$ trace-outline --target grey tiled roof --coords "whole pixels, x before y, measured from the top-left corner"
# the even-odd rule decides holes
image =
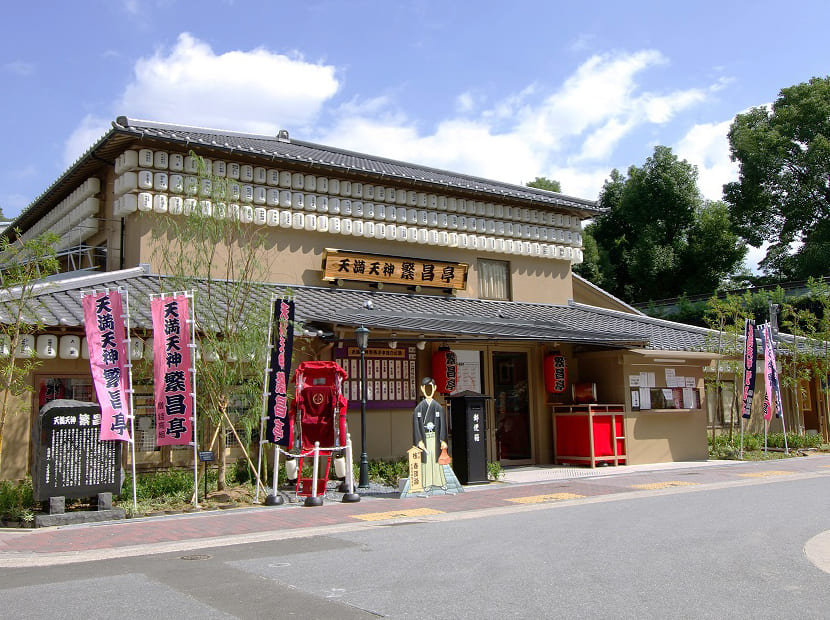
[[[316,174],[329,174],[361,179],[365,182],[381,184],[392,182],[398,186],[409,186],[420,191],[474,196],[476,200],[518,201],[526,206],[555,207],[589,218],[604,210],[594,201],[562,194],[370,155],[294,139],[282,140],[275,136],[260,135],[155,122],[118,117],[111,129],[94,144],[60,177],[29,205],[11,225],[15,228],[28,229],[80,183],[93,174],[100,174],[102,165],[115,160],[126,148],[134,148],[137,142],[151,147],[176,149],[184,151],[193,148],[208,156],[227,157],[234,155],[254,161],[260,159],[263,166],[289,165],[293,169],[306,169]]]
[[[710,330],[630,313],[609,310],[573,303],[561,305],[489,301],[463,298],[316,287],[291,286],[296,305],[296,318],[311,327],[364,325],[370,328],[420,335],[435,339],[489,338],[503,340],[555,341],[617,347],[640,347],[659,350],[696,351],[705,347]],[[36,317],[47,327],[62,326],[75,329],[82,326],[81,291],[122,286],[129,291],[131,327],[150,330],[151,324],[148,299],[151,293],[169,292],[169,278],[152,275],[143,267],[45,283],[27,306],[30,316]],[[256,285],[254,296],[265,303],[275,294],[283,294],[288,287],[277,284]],[[11,301],[7,297],[0,297],[0,320],[8,320]],[[198,288],[194,294],[198,305],[205,297]]]
[[[493,195],[494,199],[508,197],[554,206],[567,207],[597,213],[603,210],[593,201],[572,197],[561,194],[438,169],[293,139],[281,140],[276,136],[268,136],[153,122],[119,117],[113,125],[116,132],[133,134],[137,137],[154,137],[195,146],[226,149],[267,158],[271,161],[289,161],[295,163],[320,165],[332,168],[351,171],[377,177],[379,182],[390,177],[398,180],[415,181],[436,186],[436,192],[441,187],[488,193]]]

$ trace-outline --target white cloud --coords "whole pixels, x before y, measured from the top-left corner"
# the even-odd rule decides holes
[[[748,252],[744,260],[744,264],[750,269],[750,271],[757,274],[762,272],[760,271],[759,264],[766,256],[767,250],[770,244],[765,242],[759,249],[752,246],[747,246]]]
[[[609,118],[630,115],[633,105],[634,76],[649,67],[666,62],[657,51],[645,51],[629,55],[594,55],[581,65],[573,75],[567,79],[561,88],[548,96],[538,105],[525,107],[521,112],[518,130],[547,148],[562,149],[566,137],[578,136],[590,128],[606,123]]]
[[[560,181],[564,193],[574,196],[591,200],[596,200],[604,183],[609,178],[610,170],[607,166],[594,166],[592,167],[554,167],[548,172],[544,172],[537,176],[546,176]]]
[[[64,145],[64,163],[69,166],[109,129],[113,118],[120,115],[159,121],[274,135],[279,129],[307,130],[316,120],[325,102],[335,95],[339,87],[333,66],[310,63],[299,57],[290,57],[260,48],[249,51],[233,51],[217,55],[207,44],[184,32],[170,51],[160,50],[150,57],[136,61],[134,78],[114,104],[109,119],[89,114],[72,133]],[[344,108],[354,114],[376,112],[388,105],[382,97]],[[123,7],[129,12],[132,3],[126,2]]]
[[[474,95],[470,92],[464,92],[456,97],[456,109],[459,114],[466,114],[472,112],[475,107],[475,100]]]
[[[27,207],[31,198],[18,193],[0,194],[0,205],[6,217],[13,218],[20,214],[26,206]]]
[[[339,85],[333,66],[310,63],[299,57],[290,57],[261,48],[248,51],[232,51],[217,55],[210,46],[187,33],[183,33],[169,52],[159,50],[152,57],[140,59],[136,64],[134,80],[129,84],[117,104],[117,113],[140,118],[199,126],[226,128],[257,133],[272,134],[281,128],[305,128],[312,125],[325,102],[337,92]]]
[[[581,33],[576,36],[574,41],[570,44],[569,49],[573,52],[578,53],[582,53],[589,50],[593,46],[597,39],[597,35],[590,33]]]
[[[19,60],[8,62],[2,65],[4,71],[20,76],[25,77],[32,76],[35,72],[35,65],[32,63]]]
[[[738,175],[738,164],[731,161],[727,135],[733,119],[717,123],[706,123],[694,125],[684,136],[674,148],[675,154],[681,159],[685,159],[698,167],[699,174],[698,185],[704,197],[713,200],[721,200],[723,185],[728,182],[736,180]]]
[[[612,168],[627,167],[633,161],[613,162],[621,141],[643,126],[660,126],[676,118],[679,112],[701,103],[716,86],[655,92],[644,89],[638,84],[644,73],[669,63],[657,50],[622,53],[595,54],[587,59],[561,84],[535,83],[491,101],[475,90],[455,94],[455,111],[450,117],[433,122],[428,133],[419,126],[422,119],[407,115],[393,84],[383,86],[383,92],[355,92],[348,101],[334,101],[340,87],[337,66],[308,62],[298,55],[287,56],[261,48],[216,54],[209,45],[184,32],[171,49],[162,49],[136,62],[134,78],[114,104],[107,120],[91,115],[84,119],[65,145],[67,165],[73,161],[108,129],[112,118],[121,114],[137,118],[274,135],[279,128],[289,129],[291,135],[345,148],[519,184],[540,175],[560,180],[566,193],[594,199]],[[704,124],[682,144],[691,152],[704,154]],[[709,164],[713,179],[722,161],[713,155]],[[687,154],[683,155],[701,167],[702,176],[710,170]]]
[[[626,121],[616,118],[612,118],[605,124],[597,129],[585,138],[580,152],[574,159],[575,161],[594,160],[599,160],[604,159],[610,156],[618,142],[627,134],[631,131],[633,124],[630,120]]]
[[[112,120],[98,117],[91,115],[87,115],[73,132],[64,144],[63,159],[64,165],[68,167],[73,163],[90,148],[110,129]]]
[[[695,104],[703,102],[706,97],[705,91],[698,89],[693,89],[689,90],[677,92],[667,96],[657,96],[649,95],[644,97],[641,103],[647,120],[652,123],[659,124],[664,124],[670,121],[674,117],[676,113],[685,109]]]
[[[444,120],[429,134],[419,132],[416,122],[401,113],[394,113],[394,100],[388,99],[388,110],[375,109],[371,115],[364,110],[340,108],[334,127],[319,130],[315,138],[324,143],[519,184],[538,175],[560,180],[566,193],[594,199],[612,168],[621,166],[609,162],[621,140],[643,125],[661,125],[673,120],[679,112],[704,101],[713,87],[654,93],[638,89],[637,78],[644,71],[666,64],[667,60],[658,52],[649,50],[631,54],[594,55],[582,64],[559,88],[551,89],[537,82],[488,105],[469,91],[456,97],[456,117]]]

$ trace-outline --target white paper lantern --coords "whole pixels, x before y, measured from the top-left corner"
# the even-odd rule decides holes
[[[130,360],[140,360],[143,358],[144,350],[144,342],[141,338],[135,337],[130,338]]]
[[[184,165],[184,155],[178,153],[174,153],[169,155],[168,160],[168,166],[171,171],[175,171],[179,172],[183,171]]]
[[[209,346],[202,346],[204,360],[207,362],[214,362],[219,361],[220,357],[217,351],[213,348]]]
[[[17,346],[14,353],[14,358],[27,358],[35,356],[35,336],[28,334],[24,334],[19,337]]]
[[[56,335],[48,334],[37,336],[36,345],[36,349],[37,357],[41,359],[53,359],[57,357],[58,351],[58,338]]]

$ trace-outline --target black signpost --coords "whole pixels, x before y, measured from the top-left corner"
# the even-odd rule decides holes
[[[204,493],[203,497],[207,499],[208,487],[208,464],[215,461],[215,454],[211,451],[199,451],[198,454],[199,461],[205,463],[204,480]]]
[[[486,432],[486,415],[485,400],[490,397],[470,390],[450,396],[452,424],[452,447],[453,469],[461,484],[485,484],[489,482],[487,467]]]

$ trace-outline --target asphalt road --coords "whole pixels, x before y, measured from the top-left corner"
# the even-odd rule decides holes
[[[809,548],[830,526],[830,476],[763,479],[752,483],[667,488],[660,491],[592,497],[563,502],[520,504],[504,508],[381,521],[314,536],[45,567],[0,568],[0,617],[5,618],[244,618],[719,618],[830,618],[830,575],[817,566]]]

